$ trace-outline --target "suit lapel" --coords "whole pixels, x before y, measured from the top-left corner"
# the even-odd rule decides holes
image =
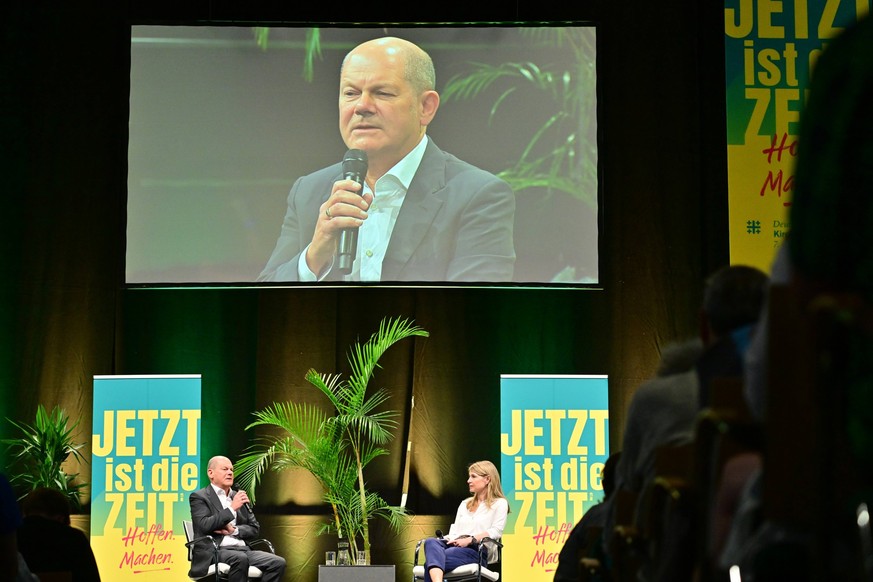
[[[219,514],[224,508],[217,494],[211,485],[206,487],[206,495],[210,502],[216,510]]]
[[[405,196],[386,251],[385,262],[397,264],[396,272],[387,273],[383,270],[383,279],[393,279],[399,275],[418,247],[431,226],[444,202],[443,198],[437,194],[445,188],[445,161],[443,152],[429,139],[424,156]]]

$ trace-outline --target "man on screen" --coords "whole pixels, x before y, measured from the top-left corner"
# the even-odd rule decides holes
[[[513,236],[515,201],[513,192],[504,181],[439,149],[425,133],[439,106],[433,62],[427,53],[409,41],[387,36],[362,43],[345,56],[341,70],[338,125],[346,147],[366,153],[367,163],[363,188],[353,179],[344,179],[343,164],[336,164],[298,179],[292,187],[279,240],[258,281],[452,281],[511,282],[515,263]],[[357,229],[357,241],[350,272],[344,275],[338,268],[337,249],[341,238],[347,237],[350,230]]]
[[[216,557],[212,540],[207,540],[203,536],[211,536],[218,545],[218,561],[229,565],[228,582],[248,582],[249,565],[261,569],[263,582],[277,582],[282,581],[286,567],[286,560],[275,554],[250,548],[246,543],[259,537],[260,525],[254,514],[246,492],[233,488],[234,476],[233,465],[227,457],[215,456],[210,459],[207,466],[207,472],[210,482],[205,488],[192,492],[189,497],[190,508],[195,537],[202,540],[193,546],[189,576],[193,578],[205,577],[209,567]]]

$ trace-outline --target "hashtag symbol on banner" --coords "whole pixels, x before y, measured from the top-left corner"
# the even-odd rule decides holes
[[[746,230],[747,234],[761,234],[761,225],[760,221],[756,220],[748,220],[746,223]]]

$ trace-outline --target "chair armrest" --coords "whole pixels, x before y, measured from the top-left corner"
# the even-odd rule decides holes
[[[246,542],[249,547],[254,550],[258,550],[268,552],[274,554],[276,553],[273,545],[270,540],[263,538],[252,540]]]
[[[218,542],[212,536],[208,535],[203,536],[199,537],[186,542],[185,546],[189,548],[198,543],[204,540],[209,539],[213,545],[217,550],[218,546]]]
[[[424,538],[419,540],[418,540],[415,547],[414,558],[414,565],[418,565],[418,560],[420,548],[423,543],[425,540]]]
[[[483,553],[486,559],[486,563],[490,564],[500,560],[503,545],[499,540],[489,537],[485,537],[479,540],[478,551],[481,556]],[[489,554],[489,549],[490,545],[496,547],[496,560],[492,561],[488,560]]]

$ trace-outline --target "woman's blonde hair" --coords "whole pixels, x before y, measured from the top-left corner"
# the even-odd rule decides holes
[[[500,475],[495,465],[491,461],[484,460],[475,462],[469,465],[468,472],[480,476],[485,476],[489,478],[485,493],[485,504],[490,508],[494,501],[499,498],[505,498],[501,484]],[[472,510],[473,505],[476,501],[476,495],[468,500],[466,505],[468,510]]]

